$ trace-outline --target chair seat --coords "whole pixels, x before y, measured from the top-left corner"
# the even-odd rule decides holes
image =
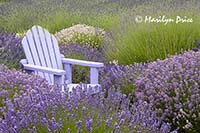
[[[88,92],[92,94],[98,93],[100,90],[101,85],[97,84],[67,84],[66,88],[65,86],[62,86],[62,92],[65,92],[63,93],[67,92],[70,93],[68,92],[73,92],[73,89],[81,89],[86,92]]]

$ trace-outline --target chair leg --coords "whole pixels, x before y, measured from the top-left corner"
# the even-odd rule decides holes
[[[98,84],[98,68],[92,68],[91,66],[90,75],[90,84]]]
[[[63,83],[63,76],[61,75],[54,75],[54,85],[62,85]]]
[[[68,82],[68,83],[72,83],[72,68],[71,64],[66,64],[64,65],[66,72],[66,74],[65,75]]]

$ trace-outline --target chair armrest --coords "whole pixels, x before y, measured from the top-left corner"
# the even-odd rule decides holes
[[[20,62],[23,66],[24,69],[28,70],[37,71],[44,72],[49,74],[60,75],[64,75],[66,72],[63,70],[58,69],[50,68],[39,66],[28,64],[27,65],[27,61],[24,59],[23,58]]]
[[[62,54],[60,54],[62,59],[63,58],[66,57]]]
[[[65,64],[79,65],[84,66],[93,67],[97,68],[102,67],[105,65],[103,63],[97,62],[87,61],[74,59],[64,58],[62,58],[62,62]]]

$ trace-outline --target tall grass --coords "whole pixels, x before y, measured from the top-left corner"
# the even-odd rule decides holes
[[[0,7],[0,26],[4,31],[9,30],[16,33],[23,33],[34,25],[40,25],[48,30],[52,33],[54,33],[75,24],[82,23],[93,26],[97,26],[104,29],[109,33],[111,30],[113,40],[111,41],[112,45],[105,44],[105,52],[109,60],[117,59],[120,64],[130,64],[134,62],[146,62],[158,59],[163,59],[169,55],[182,52],[181,51],[193,48],[195,45],[194,43],[196,39],[200,38],[200,29],[199,17],[199,9],[200,3],[196,0],[186,1],[188,0],[167,0],[164,2],[159,2],[155,0],[148,1],[146,0],[139,1],[135,0],[92,0],[94,1],[86,0],[83,2],[80,0],[72,1],[74,0],[59,0],[55,1],[51,0],[36,0],[22,1],[12,0],[9,2],[4,2]],[[186,23],[180,24],[170,23],[166,25],[154,23],[135,23],[135,15],[158,17],[164,15],[170,18],[175,18],[177,15],[182,16],[187,16],[193,18],[194,23]]]
[[[135,13],[129,13],[124,19],[118,29],[112,32],[113,34],[113,39],[111,47],[106,47],[105,51],[107,56],[109,60],[117,60],[121,64],[131,64],[134,62],[147,62],[159,59],[164,59],[169,55],[173,55],[176,53],[180,53],[185,50],[193,48],[196,46],[195,41],[200,38],[200,25],[199,20],[200,22],[199,15],[200,15],[196,10],[186,7],[182,5],[179,5],[179,10],[175,9],[170,10],[170,8],[164,9],[160,9],[156,6],[150,6],[154,8],[158,8],[158,11],[156,13],[153,9],[143,8],[145,11],[139,10]],[[182,17],[186,16],[193,19],[193,23],[180,23],[176,24],[175,22],[164,25],[164,23],[136,23],[135,18],[138,14],[144,18],[146,16],[151,16],[157,18],[164,15],[168,18],[173,18],[175,19],[177,15]]]
[[[13,1],[5,3],[0,6],[0,27],[4,30],[9,30],[16,33],[22,33],[29,29],[32,26],[36,24],[40,25],[46,28],[53,33],[62,29],[72,26],[73,24],[82,23],[94,26],[98,26],[105,29],[109,29],[113,26],[117,24],[118,19],[117,10],[121,10],[116,4],[110,3],[106,4],[106,6],[102,0],[97,0],[91,1],[87,0],[83,2],[79,0],[77,1],[67,0],[63,1],[59,0],[58,1],[44,0],[38,1],[40,0],[30,0],[26,1],[19,2]]]

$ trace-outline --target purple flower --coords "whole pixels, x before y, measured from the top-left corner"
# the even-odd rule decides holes
[[[106,128],[109,128],[111,125],[113,121],[111,117],[110,119],[106,120]]]
[[[24,54],[22,49],[21,42],[22,39],[15,36],[17,35],[9,33],[4,33],[1,29],[0,32],[0,63],[3,64],[8,65],[10,67],[19,67],[19,62],[23,57],[24,59]]]
[[[86,118],[85,126],[88,132],[89,130],[89,132],[93,130],[92,129],[93,119],[92,118],[88,118],[87,120]]]
[[[120,129],[120,127],[118,123],[115,123],[114,127],[116,128],[114,129]]]
[[[200,101],[199,97],[200,93],[199,86],[200,88],[200,73],[199,69],[200,63],[199,58],[200,60],[200,52],[189,51],[182,54],[176,55],[171,57],[164,60],[159,60],[148,64],[148,66],[142,73],[138,79],[135,83],[137,88],[135,94],[137,100],[141,100],[146,101],[152,105],[157,115],[161,117],[162,120],[166,122],[171,124],[174,129],[179,128],[179,132],[184,132],[195,129],[200,123],[196,118],[192,118],[193,114],[194,115],[198,116],[200,111],[199,105]],[[182,129],[187,123],[187,119],[191,120],[194,125],[189,127],[191,129]]]
[[[76,122],[76,126],[79,130],[80,129],[82,125],[82,121],[80,120]]]
[[[95,131],[102,127],[102,125],[106,125],[109,130],[115,130],[121,132],[121,130],[129,128],[138,131],[142,131],[142,123],[146,123],[145,128],[146,130],[154,132],[155,131],[160,131],[161,124],[157,124],[155,123],[161,119],[154,114],[158,113],[151,109],[153,104],[140,100],[136,100],[131,103],[129,97],[121,92],[119,88],[109,86],[101,89],[101,92],[96,94],[92,94],[79,90],[74,90],[79,94],[75,93],[67,94],[63,94],[58,87],[49,85],[47,81],[38,76],[34,75],[29,75],[25,73],[18,71],[14,70],[10,70],[3,65],[0,65],[0,90],[1,98],[0,100],[2,105],[0,115],[2,115],[2,119],[0,119],[0,131],[7,132],[19,132],[24,129],[27,129],[29,131],[33,131],[38,130],[38,126],[41,128],[48,129],[49,132],[61,132],[69,128],[68,132],[73,132],[75,128],[78,128],[78,132],[82,132],[82,123],[88,132]],[[133,120],[137,117],[137,121]],[[84,123],[80,121],[84,119]],[[111,125],[117,123],[115,126]]]
[[[132,92],[135,88],[135,86],[134,84],[137,79],[143,70],[144,69],[147,67],[147,64],[142,64],[136,63],[132,65],[122,66],[124,65],[107,64],[104,68],[100,70],[100,80],[103,88],[108,88],[113,87],[121,89],[122,93],[128,94]]]
[[[71,129],[69,127],[67,130],[68,133],[71,133]]]

